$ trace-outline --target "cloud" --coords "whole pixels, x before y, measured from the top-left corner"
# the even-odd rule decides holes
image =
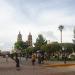
[[[62,23],[65,21],[66,23],[66,20],[69,22],[68,20],[72,20],[70,21],[72,24],[73,20],[70,19],[72,19],[74,15],[72,15],[73,11],[72,13],[70,8],[73,8],[74,6],[73,2],[70,0],[65,0],[67,1],[63,0],[64,1],[60,0],[27,0],[29,1],[25,0],[21,0],[23,1],[17,0],[12,0],[14,1],[7,0],[9,1],[9,5],[10,3],[16,10],[16,21],[21,24],[36,23],[41,22],[41,20],[42,18],[45,23],[44,19],[45,21],[46,19],[47,23],[46,21],[47,25],[49,20],[51,23],[55,21],[55,25],[58,21],[59,23],[57,24]],[[69,16],[64,16],[67,15]],[[70,4],[71,3],[73,4]]]
[[[43,36],[44,34],[44,37],[48,40],[53,41],[54,39],[57,40],[57,39],[53,32],[51,31],[42,31],[40,32]]]
[[[71,30],[73,30],[73,26],[75,26],[74,23],[75,25],[75,9],[74,11],[75,4],[74,6],[75,1],[73,0],[0,0],[0,42],[2,47],[6,49],[7,48],[11,47],[16,40],[18,32],[21,31],[22,35],[23,35],[23,39],[24,41],[27,40],[27,36],[29,32],[31,32],[33,36],[33,41],[35,42],[36,39],[38,34],[41,33],[48,39],[53,40],[51,41],[55,40],[60,41],[60,32],[58,28],[58,27],[60,24],[64,25],[64,28],[63,33],[64,37],[63,41],[66,42],[72,42],[73,31]],[[8,45],[8,46],[6,45],[7,43]]]
[[[75,21],[75,16],[65,16],[67,15],[63,13],[66,13],[61,11],[55,11],[45,10],[41,12],[40,13],[38,17],[38,23],[40,23],[42,25],[55,25],[56,23],[56,25],[60,24],[69,25],[75,24],[74,19]]]

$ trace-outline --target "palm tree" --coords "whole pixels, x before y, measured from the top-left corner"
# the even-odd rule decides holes
[[[61,25],[58,27],[61,33],[61,44],[62,42],[62,31],[64,27],[65,26]]]

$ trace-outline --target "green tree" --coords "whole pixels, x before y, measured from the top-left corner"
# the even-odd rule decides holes
[[[30,47],[30,46],[26,49],[26,53],[30,55],[32,54],[33,51],[34,53],[34,47]]]
[[[47,44],[47,42],[44,38],[43,35],[39,34],[37,40],[36,38],[36,43],[34,44],[36,49],[37,49],[37,50],[41,48],[41,46]]]
[[[48,51],[49,53],[51,49],[51,45],[50,44],[46,44],[41,46],[41,50],[48,53]]]
[[[73,44],[73,50],[75,53],[75,44]]]
[[[57,52],[57,53],[60,52],[60,44],[58,42],[54,42],[52,43],[51,44],[51,50],[53,54]]]
[[[74,50],[74,44],[70,43],[62,43],[62,45],[63,45],[66,52],[67,53],[72,53]]]
[[[27,43],[22,41],[19,41],[14,44],[15,49],[21,50],[21,52],[25,52],[24,51],[28,46],[28,44]]]

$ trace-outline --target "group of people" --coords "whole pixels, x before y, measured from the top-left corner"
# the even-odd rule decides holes
[[[39,53],[35,54],[37,53],[32,53],[31,59],[32,65],[35,65],[36,60],[38,60],[38,64],[43,64],[45,59],[46,62],[47,60],[47,54],[43,53],[45,54],[41,53]],[[16,66],[19,71],[20,68],[20,62],[18,56],[16,56],[15,60],[16,62]]]
[[[47,59],[47,54],[46,53],[42,53],[38,52],[40,53],[32,53],[31,58],[32,65],[35,65],[36,60],[38,63],[39,64],[43,64],[45,62],[43,61]],[[16,65],[17,70],[20,70],[20,59],[17,53],[14,60],[14,58],[13,57],[14,61],[15,59]],[[8,55],[6,55],[6,62],[8,62]],[[26,58],[26,62],[27,60],[29,58]]]
[[[37,53],[32,53],[32,65],[35,65],[36,59],[38,60],[38,64],[43,64],[45,59],[46,63],[48,59],[47,60],[48,56],[47,58],[47,53],[39,53],[35,54]]]

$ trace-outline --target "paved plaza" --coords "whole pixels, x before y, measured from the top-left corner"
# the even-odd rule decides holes
[[[38,65],[37,62],[35,66],[32,66],[30,58],[28,61],[25,61],[21,62],[21,66],[20,70],[17,70],[15,66],[16,65],[15,61],[10,58],[9,59],[7,63],[6,60],[7,59],[0,57],[0,75],[75,75],[75,66],[63,67],[45,67],[43,63],[43,65]],[[49,62],[52,64],[59,63],[59,64],[64,62]],[[73,61],[72,63],[74,63]],[[71,62],[70,61],[70,63],[71,63]]]

